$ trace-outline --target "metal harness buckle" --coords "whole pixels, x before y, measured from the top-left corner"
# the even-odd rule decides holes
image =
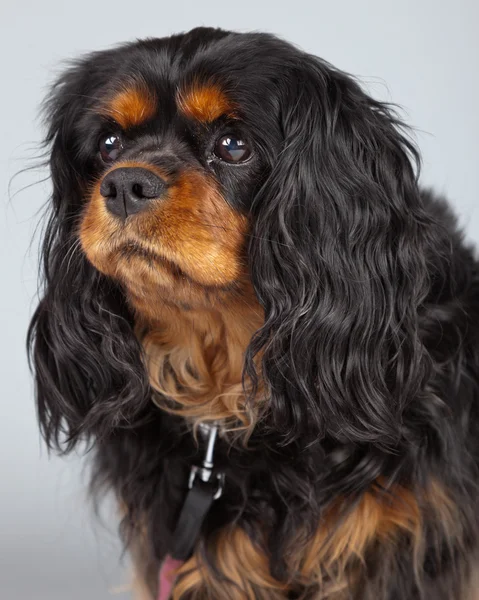
[[[196,477],[199,477],[203,482],[207,483],[211,481],[214,466],[213,459],[214,448],[218,431],[218,425],[215,423],[211,425],[207,424],[200,425],[200,428],[203,434],[208,436],[206,452],[201,466],[194,465],[191,467],[188,485],[189,490],[193,487]],[[218,487],[213,497],[214,501],[221,497],[223,490],[225,477],[224,473],[217,473],[213,475],[216,477]]]

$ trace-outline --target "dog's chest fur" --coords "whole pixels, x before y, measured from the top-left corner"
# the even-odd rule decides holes
[[[165,305],[159,309],[155,321],[148,323],[142,323],[137,326],[146,357],[151,386],[155,392],[155,400],[163,409],[180,414],[194,425],[200,422],[218,421],[224,429],[246,430],[254,425],[260,401],[256,398],[254,407],[245,401],[243,382],[244,354],[253,334],[262,324],[262,313],[258,306],[243,302],[235,302],[232,306],[207,309],[188,309]]]

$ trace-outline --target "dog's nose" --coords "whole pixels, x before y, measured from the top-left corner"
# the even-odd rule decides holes
[[[146,208],[151,200],[159,198],[164,192],[166,188],[166,182],[151,171],[147,169],[139,167],[120,167],[109,172],[102,181],[100,188],[100,193],[106,200],[106,206],[111,213],[124,219],[130,215],[138,213]]]

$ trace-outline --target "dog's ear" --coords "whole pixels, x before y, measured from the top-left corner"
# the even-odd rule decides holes
[[[278,159],[253,205],[253,228],[249,251],[252,276],[257,295],[265,310],[265,322],[247,352],[246,371],[254,378],[253,355],[262,355],[262,374],[270,391],[270,412],[275,430],[283,433],[285,441],[308,435],[317,439],[326,436],[345,442],[374,443],[387,448],[395,444],[400,436],[402,411],[422,390],[430,368],[430,358],[418,336],[418,311],[430,287],[425,253],[428,217],[423,210],[414,167],[420,159],[391,108],[368,97],[353,79],[313,57],[305,56],[281,83],[279,107],[284,143]]]
[[[148,395],[148,386],[140,352],[122,295],[115,285],[92,267],[81,250],[77,232],[88,178],[85,165],[78,161],[78,134],[75,127],[88,96],[92,93],[88,86],[88,61],[74,66],[63,75],[55,85],[45,107],[48,130],[46,143],[50,156],[49,163],[52,185],[52,198],[42,244],[42,296],[31,323],[28,336],[30,359],[35,372],[37,407],[42,432],[49,445],[70,450],[78,440],[89,436],[106,434],[114,427],[130,422],[145,403]]]

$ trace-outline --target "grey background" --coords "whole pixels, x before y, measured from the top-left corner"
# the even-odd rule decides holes
[[[36,117],[39,104],[62,59],[74,57],[83,52],[142,36],[162,36],[203,24],[239,30],[265,30],[276,33],[321,56],[341,68],[362,77],[373,95],[405,106],[407,120],[418,129],[417,138],[424,157],[423,182],[447,194],[456,207],[469,238],[479,242],[478,107],[479,77],[478,27],[479,3],[475,0],[405,0],[289,1],[187,2],[183,0],[119,1],[11,0],[0,8],[0,116],[1,122],[0,169],[3,206],[0,215],[1,276],[0,281],[1,324],[0,333],[0,598],[7,600],[90,600],[129,597],[127,593],[112,595],[112,588],[127,581],[126,567],[118,566],[121,550],[116,540],[113,508],[107,526],[97,524],[85,499],[83,464],[79,457],[48,459],[37,432],[30,379],[24,352],[25,329],[35,301],[37,245],[29,247],[38,217],[36,213],[48,195],[48,183],[38,183],[45,173],[31,172],[17,176],[7,193],[7,184],[12,175],[29,164],[27,158],[34,156],[41,131]]]

